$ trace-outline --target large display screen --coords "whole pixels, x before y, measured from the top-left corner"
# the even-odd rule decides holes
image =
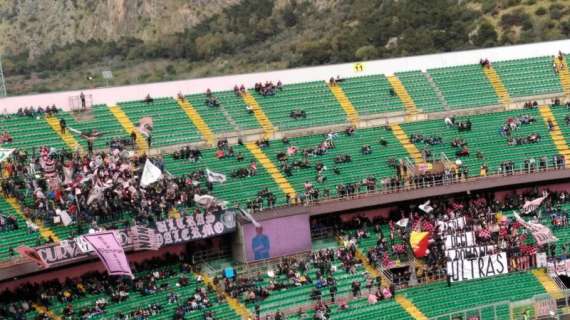
[[[312,245],[310,233],[309,218],[307,215],[297,215],[281,218],[268,220],[259,222],[260,226],[256,228],[253,224],[245,225],[244,230],[246,253],[248,262],[273,258],[294,254],[312,249]]]

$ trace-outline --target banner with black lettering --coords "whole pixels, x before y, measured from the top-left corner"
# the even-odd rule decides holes
[[[161,246],[180,243],[190,241],[203,239],[224,234],[235,230],[236,226],[235,214],[232,210],[228,210],[219,215],[207,214],[200,214],[162,221],[156,222],[156,235],[158,243]]]
[[[445,249],[447,250],[467,247],[476,245],[476,240],[475,236],[473,232],[467,232],[451,235],[445,236]]]
[[[224,212],[216,215],[212,214],[198,214],[191,216],[185,216],[178,219],[172,219],[156,222],[157,229],[138,226],[128,229],[114,230],[117,234],[119,242],[125,251],[154,250],[163,246],[191,241],[204,239],[235,231],[236,227],[235,211],[227,210]],[[51,244],[35,248],[38,254],[48,266],[52,267],[65,264],[85,258],[93,254],[94,251],[92,246],[84,241],[80,236],[76,238],[62,241],[56,244]]]
[[[478,246],[468,247],[455,249],[445,250],[446,257],[452,260],[459,259],[471,259],[477,257],[481,257],[487,255],[494,254],[496,250],[496,246],[492,245],[485,246]]]
[[[471,259],[460,259],[452,260],[447,262],[447,271],[450,278],[451,282],[461,282],[459,281],[478,279],[508,273],[507,255],[503,251],[501,253],[479,257]]]

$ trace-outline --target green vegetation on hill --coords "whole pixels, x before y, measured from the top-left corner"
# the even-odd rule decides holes
[[[172,33],[159,32],[155,37],[125,32],[83,41],[54,42],[49,49],[33,55],[29,46],[5,53],[3,60],[9,94],[50,91],[106,85],[100,74],[102,70],[112,70],[115,77],[109,84],[119,85],[235,73],[422,54],[565,38],[570,32],[570,0],[537,1],[533,0],[474,0],[466,1],[434,0],[430,1],[410,0],[395,1],[388,0],[307,1],[299,0],[242,0],[221,6],[218,12],[195,23],[180,21],[181,28],[173,28]],[[159,10],[177,10],[172,6],[159,6],[157,15],[165,15]],[[140,29],[145,19],[133,23]],[[200,10],[195,8],[183,7],[187,10]]]

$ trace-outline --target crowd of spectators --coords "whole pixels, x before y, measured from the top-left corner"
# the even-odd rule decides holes
[[[388,217],[382,216],[374,218],[358,215],[349,220],[334,220],[333,225],[336,230],[340,230],[350,243],[357,246],[368,238],[375,238],[375,245],[367,251],[367,256],[372,265],[392,270],[394,283],[401,287],[407,286],[412,272],[406,265],[413,255],[409,244],[411,231],[430,231],[431,238],[424,264],[416,268],[416,278],[428,281],[445,279],[448,273],[446,269],[449,259],[445,251],[444,238],[446,234],[468,231],[474,232],[478,244],[491,245],[498,251],[506,252],[510,270],[524,270],[536,266],[535,253],[539,251],[547,253],[549,257],[569,256],[570,252],[570,243],[562,241],[540,247],[536,245],[529,231],[520,223],[505,213],[522,208],[524,202],[539,197],[539,191],[535,189],[525,192],[508,194],[501,200],[495,199],[492,193],[471,195],[458,198],[450,198],[432,199],[430,205],[433,210],[428,213],[421,210],[419,206],[401,207],[392,211]],[[530,214],[524,218],[543,224],[554,230],[568,228],[568,212],[563,203],[570,201],[568,192],[550,191],[541,209]],[[464,219],[465,223],[461,228],[453,231],[444,228],[445,223],[457,219]],[[402,219],[409,219],[405,224],[401,223]]]
[[[223,297],[217,296],[213,288],[205,284],[201,278],[193,276],[191,265],[187,263],[184,257],[168,254],[161,258],[156,258],[132,265],[137,278],[110,276],[105,273],[95,272],[89,272],[79,277],[69,278],[62,282],[54,280],[37,284],[26,284],[19,287],[14,291],[1,292],[0,317],[19,319],[25,319],[26,313],[32,310],[32,304],[36,303],[50,308],[61,307],[62,319],[87,319],[102,314],[104,318],[145,320],[162,313],[165,305],[176,304],[174,319],[180,320],[189,314],[197,312],[203,315],[203,320],[216,320],[215,313],[207,309],[215,303],[223,303]],[[133,300],[133,295],[144,297],[161,294],[164,298],[151,303],[138,305],[126,312],[109,313],[107,309],[111,305]],[[188,286],[196,287],[194,293],[185,295],[183,300],[176,290]],[[49,319],[48,315],[44,313],[39,313],[37,319]],[[92,300],[89,304],[75,302]],[[92,299],[88,297],[97,297]]]
[[[155,221],[166,219],[171,211],[196,206],[194,196],[205,194],[212,190],[212,184],[208,182],[203,170],[197,170],[179,177],[173,177],[165,173],[164,178],[147,187],[140,187],[140,179],[147,157],[130,157],[126,150],[114,149],[110,152],[101,152],[91,155],[86,155],[42,147],[36,155],[20,151],[15,152],[12,157],[1,164],[5,177],[0,184],[1,190],[8,196],[15,197],[22,205],[23,214],[32,221],[38,220],[48,224],[63,222],[62,212],[71,218],[77,229],[72,235],[81,234],[100,223],[121,221],[129,225],[133,221],[124,219],[123,213],[130,212],[133,219],[139,224],[152,225]],[[0,226],[6,230],[15,228],[14,218],[0,212]],[[179,156],[199,157],[199,151],[183,149]],[[164,172],[163,159],[159,156],[149,159]],[[216,211],[221,208],[213,205],[206,210]]]

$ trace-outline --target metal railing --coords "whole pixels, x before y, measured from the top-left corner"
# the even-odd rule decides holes
[[[273,209],[298,205],[311,206],[315,206],[333,201],[352,199],[359,199],[365,197],[411,191],[435,187],[476,182],[491,178],[514,176],[530,176],[545,172],[567,170],[564,163],[560,164],[553,163],[551,158],[544,166],[540,166],[538,159],[534,166],[528,166],[523,163],[517,164],[507,170],[498,168],[493,171],[488,171],[487,175],[483,176],[467,176],[464,174],[446,174],[442,173],[438,175],[416,175],[417,179],[413,181],[409,178],[398,179],[386,177],[381,179],[377,179],[372,190],[368,190],[366,186],[361,183],[366,177],[359,178],[344,184],[359,184],[359,186],[353,193],[342,196],[335,195],[327,196],[320,195],[318,199],[308,196],[303,199],[292,199],[291,203],[258,210],[255,212],[262,212],[268,209]],[[302,194],[301,191],[298,195]]]

